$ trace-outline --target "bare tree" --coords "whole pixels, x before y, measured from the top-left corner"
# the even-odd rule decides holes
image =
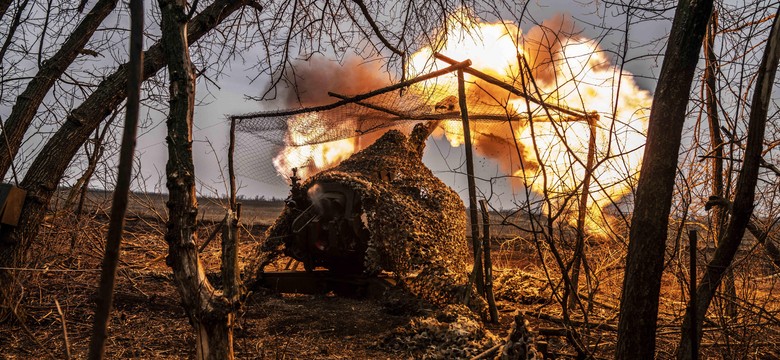
[[[45,144],[29,168],[20,184],[28,193],[18,226],[11,229],[4,227],[0,233],[0,267],[11,268],[26,264],[29,258],[29,250],[43,220],[50,201],[67,168],[81,146],[101,123],[127,96],[128,64],[122,64],[118,70],[106,77],[86,99],[69,113],[67,119],[51,138]],[[233,13],[247,4],[248,0],[239,1],[217,0],[188,22],[187,37],[191,43],[196,42]],[[149,79],[166,65],[162,45],[158,42],[150,47],[145,53],[143,80]],[[14,274],[7,270],[0,270],[0,277],[2,305],[8,305],[6,301],[14,301],[18,296],[18,286],[5,285],[13,282]]]
[[[681,0],[677,7],[651,111],[642,167],[641,167],[629,237],[629,243],[621,301],[616,359],[640,358],[647,359],[655,357],[656,324],[658,315],[658,304],[665,249],[675,176],[677,171],[678,156],[691,86],[707,24],[713,8],[713,1],[695,1]]]
[[[0,176],[6,175],[18,151],[24,136],[31,124],[45,96],[51,88],[77,56],[81,54],[84,47],[102,22],[116,8],[117,0],[102,0],[97,2],[93,8],[72,33],[56,53],[49,59],[44,62],[35,76],[27,85],[26,89],[18,96],[11,113],[3,126],[3,135],[0,139],[0,146],[4,151],[0,151]]]
[[[134,0],[130,3],[131,15],[130,56],[129,76],[127,84],[128,99],[126,109],[126,117],[122,145],[118,167],[117,182],[113,197],[109,229],[106,239],[106,249],[104,255],[92,336],[90,342],[89,359],[102,359],[105,352],[105,342],[108,335],[107,330],[113,303],[113,294],[119,258],[120,248],[124,227],[124,220],[128,203],[128,196],[132,179],[133,159],[135,150],[137,127],[139,115],[143,60],[143,22],[144,13],[142,0]]]
[[[688,310],[682,327],[682,337],[678,353],[678,359],[689,359],[696,358],[697,354],[692,354],[691,337],[690,339],[691,327],[695,327],[697,331],[697,343],[702,338],[701,325],[706,315],[707,310],[724,275],[728,270],[741,243],[746,229],[751,220],[754,206],[754,200],[762,154],[767,115],[775,76],[780,58],[780,9],[778,9],[760,66],[752,100],[745,153],[742,168],[739,175],[730,216],[723,239],[719,242],[714,255],[697,290],[697,306]],[[692,317],[694,310],[697,321],[693,324]]]
[[[167,120],[168,134],[167,141],[169,158],[166,167],[169,216],[165,238],[169,246],[168,264],[172,267],[175,281],[186,312],[196,332],[197,359],[233,359],[232,326],[228,320],[234,305],[214,289],[206,277],[198,255],[196,222],[197,218],[197,206],[195,174],[192,150],[192,134],[195,99],[195,72],[190,59],[186,28],[187,21],[186,0],[158,0],[162,15],[162,44],[167,62],[170,82],[170,108]]]
[[[723,148],[725,144],[721,134],[718,104],[717,81],[718,61],[714,49],[718,23],[718,14],[714,12],[709,24],[704,44],[705,52],[705,67],[703,84],[705,95],[706,110],[709,123],[711,154],[711,170],[710,175],[712,196],[720,198],[724,196]],[[722,207],[713,207],[712,212],[712,223],[711,234],[716,244],[721,241],[726,219],[725,212]],[[729,297],[736,298],[736,292],[733,274],[729,271],[725,285],[725,290]],[[728,315],[733,318],[737,316],[735,305],[731,300],[727,306]]]

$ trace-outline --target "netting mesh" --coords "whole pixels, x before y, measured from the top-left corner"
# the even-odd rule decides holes
[[[418,124],[408,138],[396,130],[386,132],[370,146],[332,168],[314,175],[300,185],[305,194],[318,184],[337,183],[355,191],[360,198],[370,236],[363,260],[367,274],[382,270],[393,272],[399,281],[414,294],[435,304],[442,305],[462,301],[467,290],[466,260],[468,252],[465,233],[466,224],[464,204],[456,193],[435,176],[422,162],[422,154],[429,129]],[[295,218],[300,216],[300,211],[288,206],[267,232],[265,241],[256,248],[248,273],[262,277],[263,269],[281,255],[285,247],[295,240],[291,225]],[[482,302],[472,302],[473,309],[481,311]]]
[[[384,92],[364,100],[326,109],[316,108],[282,112],[258,113],[237,117],[235,158],[238,174],[263,182],[276,185],[286,184],[292,168],[297,168],[304,178],[338,163],[349,155],[367,147],[387,130],[396,129],[407,135],[415,124],[424,121],[438,121],[438,134],[446,133],[450,137],[462,137],[461,118],[456,86],[440,84],[415,85],[405,89],[403,94],[398,90]],[[472,86],[467,93],[468,112],[473,137],[490,136],[493,147],[497,144],[514,145],[508,120],[522,121],[527,115],[514,112],[504,99],[493,98],[482,88]]]

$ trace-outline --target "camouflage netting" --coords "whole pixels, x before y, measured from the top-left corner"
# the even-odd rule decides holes
[[[381,349],[397,353],[399,352],[425,359],[470,359],[497,344],[501,340],[484,327],[481,321],[463,305],[450,305],[430,316],[415,317],[406,325],[398,328],[380,341],[376,346]]]
[[[393,272],[404,286],[417,296],[438,305],[462,302],[468,283],[466,261],[469,251],[466,240],[466,222],[464,205],[457,193],[443,183],[420,160],[429,128],[418,124],[409,139],[398,130],[388,131],[371,146],[355,154],[334,168],[319,173],[306,180],[301,186],[306,191],[319,182],[335,182],[349,187],[360,196],[370,237],[364,261],[368,273],[382,270]],[[267,232],[267,240],[257,249],[256,262],[250,269],[256,274],[261,274],[265,266],[281,255],[294,217],[290,209],[285,210]]]
[[[432,120],[440,121],[437,134],[447,133],[451,135],[460,131],[462,121],[457,96],[457,90],[451,87],[430,87],[412,86],[401,96],[398,90],[384,92],[358,102],[353,102],[334,107],[330,106],[300,109],[291,111],[258,113],[236,116],[235,134],[236,138],[235,161],[238,174],[272,185],[289,185],[290,168],[295,167],[304,174],[313,174],[320,170],[316,165],[319,154],[315,149],[316,145],[333,143],[339,141],[349,141],[358,150],[363,149],[388,130],[395,129],[408,134],[417,122]],[[511,136],[511,129],[526,126],[526,114],[514,112],[506,107],[506,99],[488,98],[483,89],[474,87],[468,90],[467,95],[469,118],[476,151],[487,154],[503,151],[508,153],[516,151],[515,143]],[[279,164],[279,156],[284,150],[287,163]],[[480,136],[490,140],[480,142]],[[544,114],[540,111],[535,116]]]
[[[494,271],[493,288],[496,300],[501,300],[516,304],[540,304],[549,303],[553,298],[549,282],[543,280],[535,277],[530,274],[518,269],[512,269],[508,271]]]

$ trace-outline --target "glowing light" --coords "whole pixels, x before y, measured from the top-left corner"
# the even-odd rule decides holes
[[[298,175],[303,178],[310,176],[317,172],[328,168],[346,159],[356,151],[356,138],[311,144],[324,135],[329,131],[328,124],[320,119],[317,113],[305,113],[291,119],[286,135],[286,142],[290,145],[282,149],[273,160],[274,166],[280,174],[289,175],[292,168],[299,168]]]
[[[524,34],[514,23],[486,23],[470,21],[463,11],[453,15],[446,35],[436,48],[424,47],[410,57],[408,73],[413,76],[449,65],[432,61],[434,51],[457,60],[471,59],[473,68],[520,88],[524,83],[526,93],[540,94],[545,103],[599,114],[599,118],[592,124],[595,128],[595,147],[590,147],[590,125],[582,119],[574,120],[554,111],[549,113],[539,105],[518,97],[508,97],[507,92],[487,85],[469,74],[465,75],[469,101],[482,101],[486,98],[506,99],[510,112],[520,115],[530,114],[534,120],[517,122],[500,129],[472,133],[472,141],[478,153],[496,160],[506,173],[516,176],[518,181],[538,193],[547,193],[554,209],[545,209],[549,213],[562,211],[570,223],[576,223],[579,196],[564,195],[581,193],[589,150],[593,152],[595,159],[587,204],[586,228],[592,234],[604,233],[606,225],[602,210],[628,193],[638,174],[645,138],[646,122],[652,100],[650,94],[637,86],[631,74],[614,66],[596,42],[578,35],[567,35],[565,31],[555,31],[568,26],[566,17],[557,17]],[[305,177],[342,161],[359,149],[355,138],[307,146],[328,130],[328,124],[313,113],[295,117],[287,134],[290,145],[273,160],[278,171],[287,174],[292,167],[302,168],[301,176]],[[430,94],[434,88],[444,97],[456,94],[457,84],[454,76],[444,76],[412,86],[409,91]],[[445,136],[453,148],[462,145],[465,137],[458,121],[443,121],[433,136]],[[512,145],[512,151],[496,146],[499,142]],[[530,65],[526,71],[521,71],[524,59]],[[433,98],[432,103],[448,100]]]

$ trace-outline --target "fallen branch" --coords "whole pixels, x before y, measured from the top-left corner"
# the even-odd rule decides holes
[[[498,344],[472,358],[471,359],[471,360],[475,360],[486,359],[495,353],[503,344]]]
[[[585,322],[580,320],[570,319],[567,321],[561,318],[546,314],[544,313],[539,312],[535,313],[525,313],[525,315],[533,316],[540,319],[565,325],[586,327],[590,329],[598,330],[602,330],[617,331],[617,326],[609,324],[603,323],[595,323]]]
[[[65,316],[61,309],[60,305],[57,299],[55,297],[54,301],[55,301],[56,308],[61,320],[64,343],[64,350],[66,359],[71,359],[70,345],[68,335],[66,321]]]

